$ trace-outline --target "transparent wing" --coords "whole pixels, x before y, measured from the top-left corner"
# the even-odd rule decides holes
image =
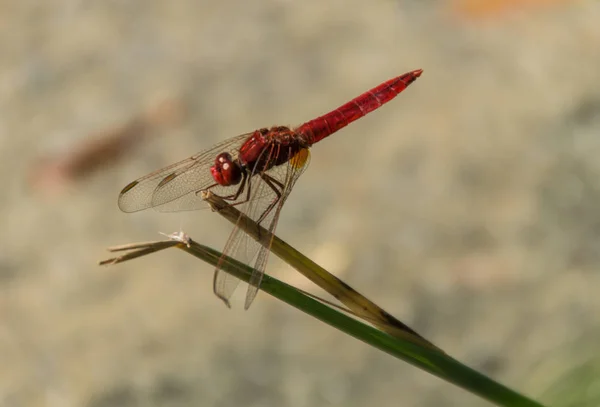
[[[302,150],[284,165],[273,168],[263,174],[255,174],[251,178],[251,198],[240,210],[255,221],[260,223],[270,233],[274,233],[283,204],[291,192],[293,185],[308,165],[309,159],[308,150]],[[253,264],[254,271],[250,279],[244,309],[248,309],[256,296],[268,261],[269,249],[248,236],[236,225],[224,249],[224,254],[228,255],[245,264]],[[229,299],[239,284],[238,279],[221,270],[218,263],[214,278],[214,288],[216,295],[229,305]],[[275,154],[276,148],[267,149],[263,154]]]
[[[236,224],[227,241],[223,250],[223,254],[232,257],[241,262],[248,265],[252,265],[255,261],[260,248],[260,244],[250,237],[245,234],[241,227]],[[240,211],[255,220],[259,216],[260,208],[266,208],[272,202],[277,199],[277,196],[272,190],[260,177],[260,174],[250,178],[251,197],[249,201],[237,207]],[[225,258],[221,258],[215,269],[214,280],[214,292],[220,298],[229,306],[229,299],[239,284],[239,279],[223,271],[220,267]],[[254,194],[263,194],[262,199],[256,198]]]
[[[310,154],[308,149],[304,149],[299,152],[287,163],[285,173],[285,180],[281,183],[285,186],[282,194],[275,207],[261,223],[268,226],[266,228],[270,234],[274,234],[283,205],[290,194],[295,183],[307,167],[310,161]],[[261,245],[257,257],[254,267],[254,271],[251,276],[245,302],[245,309],[247,310],[254,300],[258,292],[264,273],[270,252],[271,241],[267,247]],[[273,174],[269,174],[276,180],[277,170]]]
[[[215,145],[209,149],[176,163],[151,173],[128,184],[121,192],[118,199],[118,207],[125,212],[134,212],[152,208],[165,212],[192,210],[198,209],[204,206],[202,199],[198,196],[196,192],[206,189],[215,183],[210,171],[216,157],[219,153],[226,152],[230,153],[234,159],[237,158],[239,148],[253,133],[247,133],[229,139]],[[210,189],[219,196],[226,196],[236,192],[237,186],[224,187],[219,186]]]

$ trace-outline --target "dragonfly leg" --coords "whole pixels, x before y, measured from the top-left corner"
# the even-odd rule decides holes
[[[240,184],[240,186],[235,193],[229,196],[225,197],[222,199],[235,201],[243,191],[246,184],[248,178],[247,174],[244,170],[242,173],[242,180]],[[248,182],[248,191],[250,188],[250,182]]]
[[[244,185],[247,181],[247,185],[246,189],[247,193],[245,198],[238,202],[231,203],[230,206],[235,206],[246,203],[250,200],[251,190],[251,181],[249,176],[245,173],[244,172],[242,184],[235,194],[223,198],[223,199],[230,200],[236,200],[239,196],[243,190],[244,186]]]
[[[261,177],[269,187],[273,190],[276,195],[276,197],[273,201],[265,210],[261,215],[256,222],[260,224],[269,213],[270,213],[280,200],[285,186],[280,182],[272,177],[266,174],[260,174]]]
[[[242,175],[242,180],[240,185],[234,194],[233,194],[226,196],[225,196],[216,195],[225,200],[235,201],[243,191],[248,177],[247,178],[247,173],[244,172]],[[214,187],[220,185],[216,183],[211,185],[205,189],[203,190],[209,190]],[[249,199],[245,199],[247,200],[231,205],[233,206],[240,203],[246,202]],[[197,191],[196,194],[197,195],[203,191]],[[248,186],[249,188],[250,184],[248,181]]]
[[[285,185],[276,179],[266,174],[262,174],[261,178],[266,181],[273,190],[280,196],[283,191],[285,187]],[[271,184],[275,184],[276,186],[280,188],[280,191],[276,191],[278,190]]]

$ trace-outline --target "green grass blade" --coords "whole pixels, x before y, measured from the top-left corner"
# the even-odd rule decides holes
[[[246,233],[318,286],[334,297],[348,308],[357,316],[393,336],[410,340],[418,344],[424,345],[443,353],[443,351],[363,295],[276,236],[272,234],[236,208],[230,205],[221,198],[209,192],[204,191],[202,197],[217,213],[241,229]]]
[[[393,336],[367,325],[328,306],[306,295],[293,287],[265,274],[261,286],[261,290],[339,330],[399,359],[403,360],[448,382],[458,386],[499,406],[541,407],[542,405],[496,382],[484,375],[462,364],[449,356],[427,346],[418,344],[410,340]],[[177,247],[215,266],[219,258],[224,255],[219,252],[191,241],[190,247],[180,243]],[[251,268],[227,256],[223,266],[224,270],[247,282],[252,271]]]

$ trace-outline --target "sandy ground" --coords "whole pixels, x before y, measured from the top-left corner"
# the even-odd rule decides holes
[[[533,8],[527,12],[476,21],[457,18],[443,1],[144,1],[108,2],[54,0],[0,2],[0,227],[0,406],[394,406],[487,405],[484,401],[367,346],[261,294],[247,313],[242,310],[243,288],[230,311],[211,293],[212,269],[174,250],[112,268],[97,267],[109,245],[160,238],[159,233],[183,229],[201,242],[222,249],[231,226],[209,211],[167,215],[151,211],[130,215],[119,212],[115,201],[121,188],[135,178],[237,134],[273,124],[299,124],[341,104],[382,81],[413,69],[424,68],[424,75],[396,100],[312,148],[312,162],[286,204],[277,233],[461,361],[528,395],[540,397],[553,378],[571,368],[576,361],[596,357],[600,303],[600,160],[600,3],[590,0]],[[120,162],[54,194],[31,183],[30,174],[42,155],[66,149],[92,133],[125,121],[166,97],[181,98],[188,111],[178,126],[163,130]],[[303,287],[309,286],[273,258],[268,272]]]

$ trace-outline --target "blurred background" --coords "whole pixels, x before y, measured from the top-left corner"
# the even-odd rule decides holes
[[[221,250],[232,226],[209,210],[181,214],[121,213],[115,204],[119,191],[133,179],[229,138],[267,125],[298,125],[338,106],[383,81],[413,69],[423,68],[423,76],[391,103],[313,147],[311,164],[296,186],[281,216],[277,234],[461,361],[522,393],[556,404],[546,390],[571,371],[586,373],[576,383],[590,387],[598,376],[600,225],[600,5],[598,1],[355,0],[299,1],[112,1],[0,1],[0,226],[0,406],[367,406],[480,406],[488,403],[346,336],[261,293],[248,312],[242,311],[245,287],[241,287],[230,311],[212,293],[212,268],[174,249],[113,267],[98,267],[97,261],[111,256],[104,249],[115,244],[162,239],[158,232],[185,231],[199,242]],[[273,257],[266,271],[306,290],[311,285]]]

